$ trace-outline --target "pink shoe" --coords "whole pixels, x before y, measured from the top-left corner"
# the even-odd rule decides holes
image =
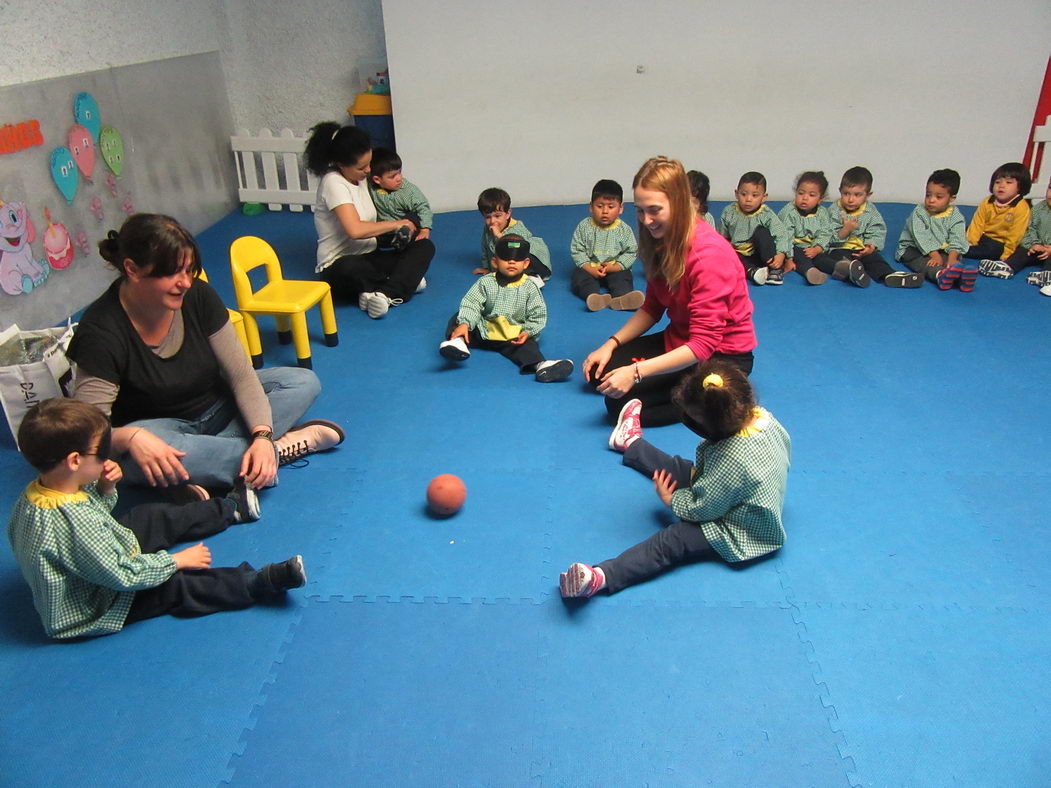
[[[563,598],[588,598],[592,596],[605,586],[605,579],[602,570],[583,563],[576,562],[572,564],[566,572],[560,574],[560,593]]]
[[[610,436],[608,444],[610,448],[616,451],[623,452],[634,442],[642,436],[642,430],[640,418],[642,403],[640,399],[632,399],[625,404],[619,414],[617,422]]]

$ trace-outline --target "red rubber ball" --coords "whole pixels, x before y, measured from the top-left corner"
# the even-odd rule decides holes
[[[426,494],[429,508],[436,514],[447,516],[455,513],[462,507],[466,498],[466,487],[460,478],[452,474],[441,474],[432,479],[427,488]]]

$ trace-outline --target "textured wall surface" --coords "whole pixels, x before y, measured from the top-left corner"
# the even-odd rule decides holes
[[[364,60],[386,60],[380,0],[304,0],[294,3],[271,0],[182,0],[178,2],[106,0],[88,4],[81,0],[50,0],[45,4],[16,0],[0,3],[9,55],[0,74],[0,85],[9,85],[209,51],[219,50],[235,126],[252,129],[290,127],[298,132],[323,119],[346,119],[345,110],[361,87],[357,64]]]

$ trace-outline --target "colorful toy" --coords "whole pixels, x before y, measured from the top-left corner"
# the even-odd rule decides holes
[[[80,92],[74,98],[74,105],[73,109],[75,121],[89,130],[94,141],[99,141],[101,118],[97,103],[91,94],[86,92]]]
[[[89,130],[85,127],[79,124],[71,127],[68,136],[68,145],[77,166],[84,178],[90,182],[95,166],[95,148],[93,139]]]
[[[35,238],[35,228],[23,202],[4,203],[0,200],[0,289],[11,296],[30,292],[46,280],[50,272],[47,262],[34,260],[30,244]]]
[[[50,161],[51,175],[58,188],[65,198],[68,204],[72,205],[79,186],[80,175],[71,152],[66,146],[60,146],[52,151]]]
[[[449,516],[456,513],[464,504],[466,497],[466,487],[460,478],[452,474],[440,474],[430,481],[426,493],[429,508],[434,513],[441,516]]]
[[[119,132],[111,126],[103,126],[99,134],[99,149],[103,160],[115,175],[119,177],[122,171],[124,151],[122,138]]]
[[[45,206],[44,211],[45,218],[48,224],[43,236],[43,245],[48,262],[52,269],[61,270],[67,268],[72,262],[74,258],[74,251],[68,231],[62,223],[53,222],[49,211]]]

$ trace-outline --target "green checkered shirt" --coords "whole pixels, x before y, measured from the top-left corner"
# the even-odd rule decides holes
[[[757,421],[737,434],[720,441],[702,441],[697,450],[691,486],[674,491],[671,503],[672,512],[683,521],[698,523],[710,544],[725,561],[732,562],[760,557],[780,548],[786,539],[782,516],[790,458],[791,442],[788,433],[778,421],[765,410],[757,409]]]
[[[414,222],[418,228],[433,228],[433,214],[426,197],[418,187],[407,180],[403,180],[401,186],[393,193],[371,184],[373,200],[379,220],[388,221],[403,219],[408,219]]]
[[[631,227],[618,218],[609,227],[600,227],[590,216],[579,223],[572,236],[570,246],[571,259],[578,268],[590,263],[602,263],[612,260],[618,263],[626,270],[631,268],[637,258],[637,242]]]
[[[720,233],[727,238],[739,254],[750,255],[754,253],[751,238],[757,227],[762,226],[767,228],[774,240],[776,252],[788,255],[792,254],[792,239],[789,230],[773,210],[764,204],[751,214],[746,214],[741,211],[737,203],[733,202],[726,207],[721,214],[719,226]]]
[[[838,200],[829,205],[833,233],[831,243],[831,248],[846,248],[858,251],[868,244],[873,245],[876,250],[880,250],[885,246],[887,229],[885,222],[879,211],[871,202],[867,202],[853,213],[846,212]],[[848,216],[859,221],[859,226],[855,229],[854,234],[844,239],[839,238],[839,232],[843,229],[844,219]]]
[[[134,533],[116,521],[110,513],[117,500],[116,492],[100,497],[94,483],[73,494],[65,494],[49,489],[35,481],[28,485],[14,506],[8,526],[8,537],[22,572],[32,591],[34,603],[48,635],[55,638],[110,634],[122,628],[136,590],[155,587],[171,577],[176,570],[175,560],[165,551],[143,555]]]
[[[530,243],[530,254],[535,257],[549,269],[552,269],[549,250],[543,239],[538,236],[534,236],[522,222],[512,218],[503,234],[517,234]],[[482,262],[480,267],[489,271],[492,267],[491,262],[495,254],[496,243],[498,239],[491,233],[487,227],[483,226],[481,238],[481,254]]]
[[[832,237],[832,220],[828,209],[823,205],[819,205],[812,214],[805,216],[801,214],[793,202],[789,202],[777,213],[793,238],[793,246],[801,248],[819,246],[824,250],[828,250]]]
[[[914,248],[926,256],[933,251],[954,251],[963,253],[970,247],[966,237],[966,223],[960,211],[953,205],[938,215],[931,215],[921,203],[915,207],[904,225],[895,253],[895,259],[900,260],[907,249]]]
[[[481,276],[462,298],[457,317],[457,323],[466,323],[470,329],[477,329],[483,338],[498,341],[513,339],[522,330],[527,331],[531,337],[537,338],[546,325],[547,316],[546,303],[536,283],[524,275],[516,282],[505,285],[499,284],[495,272]]]
[[[1020,245],[1027,249],[1036,244],[1046,245],[1051,244],[1051,208],[1046,200],[1033,205],[1030,221]]]

